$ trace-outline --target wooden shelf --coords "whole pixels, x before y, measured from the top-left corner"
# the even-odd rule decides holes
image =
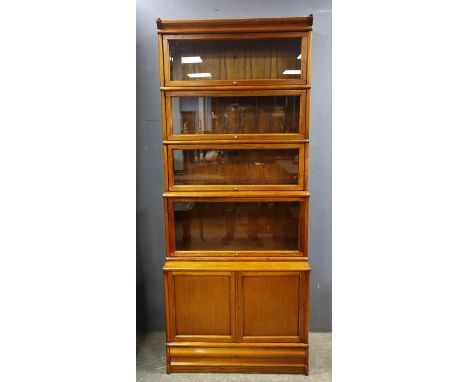
[[[309,192],[305,191],[225,191],[221,192],[203,191],[196,191],[192,192],[164,192],[162,197],[169,198],[238,198],[301,198],[310,196]]]
[[[310,271],[311,268],[307,262],[294,261],[290,262],[260,261],[254,262],[255,261],[250,262],[214,261],[169,261],[164,264],[163,271],[183,271],[181,270],[192,271],[200,270],[207,271],[267,271],[265,272],[274,271]]]

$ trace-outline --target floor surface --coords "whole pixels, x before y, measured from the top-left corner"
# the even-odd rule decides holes
[[[204,373],[173,373],[169,375],[166,374],[165,360],[165,332],[152,332],[138,337],[137,350],[137,369],[136,373],[137,377],[137,382],[153,382],[157,381],[178,382],[186,381],[207,382],[280,382],[292,381],[331,382],[332,350],[332,333],[309,333],[310,358],[309,361],[309,376],[280,374],[276,375],[268,374],[238,374],[228,373],[224,374]]]

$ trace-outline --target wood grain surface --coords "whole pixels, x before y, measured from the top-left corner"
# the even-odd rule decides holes
[[[310,266],[308,262],[308,238],[309,194],[307,190],[311,72],[311,33],[313,16],[267,19],[210,20],[158,20],[158,37],[165,186],[164,198],[166,261],[163,269],[167,346],[166,350],[167,372],[223,372],[308,373],[308,337]]]

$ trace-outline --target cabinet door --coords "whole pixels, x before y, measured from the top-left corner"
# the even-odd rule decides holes
[[[176,191],[255,190],[303,190],[304,156],[304,144],[273,144],[263,145],[247,144],[241,145],[199,144],[197,145],[168,145],[167,149],[168,157],[168,169],[169,191]]]
[[[309,272],[238,272],[237,291],[237,307],[238,311],[237,324],[238,338],[240,342],[307,342],[307,324],[306,320],[308,315],[308,278]]]
[[[167,257],[214,257],[225,256],[230,257],[259,256],[263,257],[278,256],[283,257],[288,256],[305,257],[307,253],[307,223],[308,197],[243,198],[223,197],[212,198],[202,197],[165,197],[167,237],[168,241],[167,252]]]
[[[166,309],[169,309],[169,320],[167,328],[170,341],[198,341],[221,342],[230,342],[234,341],[235,325],[235,278],[233,272],[168,272],[166,276],[166,288],[167,298]]]
[[[272,90],[255,91],[176,91],[166,92],[165,96],[166,114],[166,125],[165,138],[171,140],[239,140],[250,139],[273,140],[302,139],[306,138],[306,125],[305,110],[307,91],[303,90]]]
[[[258,33],[167,35],[163,36],[164,73],[166,86],[201,86],[224,85],[268,85],[291,84],[305,84],[307,76],[308,32],[286,32],[284,33]]]

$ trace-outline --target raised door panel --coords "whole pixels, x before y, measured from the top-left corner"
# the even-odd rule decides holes
[[[234,337],[234,311],[235,279],[233,273],[229,272],[170,272],[168,279],[168,292],[171,302],[167,305],[171,311],[170,324],[171,340],[178,341],[209,341],[232,342]]]
[[[238,314],[238,337],[241,342],[301,342],[304,338],[304,327],[305,313],[303,308],[304,298],[305,272],[238,272],[238,290],[237,294]]]
[[[215,144],[203,144],[191,145],[167,145],[169,191],[176,191],[259,190],[301,190],[305,187],[303,183],[304,161],[304,144],[233,144],[229,145]]]
[[[274,140],[305,139],[306,135],[305,107],[307,95],[306,90],[254,90],[250,91],[172,91],[165,94],[166,119],[165,124],[165,137],[170,140],[245,140],[249,139]]]
[[[287,33],[258,33],[167,35],[163,36],[165,86],[202,86],[225,85],[260,85],[305,84],[307,79],[308,32],[291,32]]]

